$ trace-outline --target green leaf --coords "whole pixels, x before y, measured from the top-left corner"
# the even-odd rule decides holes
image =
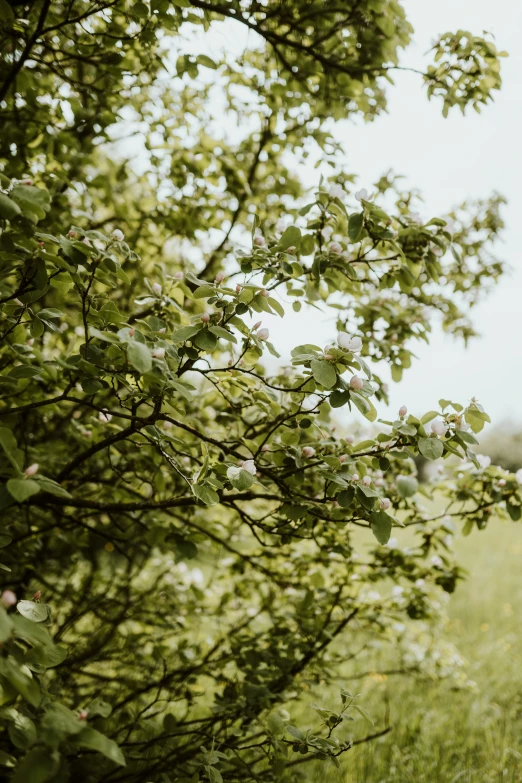
[[[60,764],[60,754],[56,751],[52,751],[42,747],[36,747],[29,751],[27,755],[23,757],[17,766],[10,783],[46,783],[52,779],[58,771]]]
[[[383,511],[374,511],[370,516],[370,522],[372,531],[379,544],[384,545],[388,542],[391,535],[393,520],[390,516]]]
[[[210,506],[215,505],[219,503],[219,496],[217,492],[207,485],[201,485],[193,484],[193,491],[196,497],[202,501],[206,505]]]
[[[301,233],[300,229],[295,226],[289,226],[284,232],[279,240],[278,244],[282,249],[286,249],[290,247],[294,246],[298,249],[300,245],[301,239]]]
[[[411,497],[417,493],[418,489],[418,483],[417,479],[413,476],[398,476],[396,480],[397,488],[400,495],[405,498]]]
[[[48,610],[47,605],[27,600],[22,600],[17,603],[17,609],[20,614],[27,619],[35,623],[43,622],[48,618]]]
[[[21,665],[11,657],[4,659],[0,659],[0,673],[4,675],[14,688],[34,707],[39,707],[42,697],[38,683],[35,679],[22,670]]]
[[[239,491],[245,491],[251,487],[254,481],[254,476],[250,472],[245,470],[241,470],[237,477],[229,478],[231,484]]]
[[[149,348],[143,343],[133,341],[128,343],[127,352],[127,357],[130,364],[142,375],[148,372],[152,369],[152,356]]]
[[[0,218],[6,220],[11,220],[16,217],[22,214],[21,210],[18,204],[3,193],[0,192]]]
[[[427,460],[435,460],[441,457],[444,451],[443,443],[436,438],[420,438],[418,442],[419,451]]]
[[[30,479],[10,479],[7,483],[7,488],[12,497],[19,503],[22,503],[30,497],[40,492],[40,486],[37,481]]]
[[[337,376],[334,366],[325,360],[313,359],[311,362],[311,369],[315,380],[325,388],[328,389],[332,388],[336,384]]]
[[[212,333],[209,329],[201,329],[195,336],[192,341],[198,348],[207,352],[211,352],[215,350],[218,341],[216,335]]]
[[[0,643],[4,642],[10,637],[13,630],[13,621],[2,606],[0,606]]]
[[[355,497],[355,487],[351,486],[346,489],[341,491],[336,497],[337,503],[343,508],[347,508],[352,504]]]
[[[172,337],[172,342],[184,342],[191,339],[192,337],[200,331],[200,326],[185,326],[178,329],[173,332]]]
[[[125,759],[121,750],[117,744],[101,733],[90,727],[86,727],[83,731],[71,739],[71,743],[80,747],[99,752],[107,758],[119,765],[124,766],[126,765]]]
[[[329,399],[329,403],[332,408],[337,408],[341,407],[349,402],[350,398],[350,393],[347,391],[334,390],[330,395]]]
[[[9,429],[0,426],[0,444],[9,460],[15,469],[21,474],[21,468],[23,456],[22,452],[17,447],[17,443],[13,432]]]
[[[233,343],[237,343],[236,337],[232,334],[222,327],[218,326],[211,326],[208,330],[219,338],[224,339]]]
[[[350,238],[352,242],[357,242],[361,234],[363,226],[364,216],[364,212],[359,213],[354,213],[350,216],[348,226],[348,233]]]

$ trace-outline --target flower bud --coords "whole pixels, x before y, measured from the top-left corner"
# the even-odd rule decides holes
[[[9,590],[5,590],[0,597],[0,603],[6,608],[12,607],[17,604],[17,599],[16,595],[13,591]]]
[[[34,338],[31,338],[27,340],[27,345],[31,347],[34,345]]]
[[[349,445],[353,444],[355,439],[353,435],[349,434],[344,439],[345,443]]]
[[[132,329],[129,329],[129,333],[128,333],[130,337],[133,337],[135,333],[135,329],[134,328],[130,328]]]
[[[257,335],[258,339],[264,341],[268,340],[269,336],[269,331],[267,328],[263,328],[258,330]]]
[[[266,298],[268,298],[270,295],[268,291],[266,289],[262,289],[259,293],[260,293],[260,295]]]
[[[166,328],[164,327],[160,329],[159,328],[158,333],[162,334],[166,333]]]
[[[358,473],[354,473],[351,478],[352,481],[357,482],[359,481],[360,477]]]
[[[383,478],[376,478],[374,483],[376,487],[383,487],[385,483]]]
[[[225,278],[225,273],[221,271],[219,272],[218,272],[215,278],[215,283],[219,285],[221,283],[222,283]]]
[[[516,471],[515,475],[517,483],[522,485],[522,468]]]
[[[506,480],[504,479],[499,479],[497,483],[499,487],[504,487],[506,484]]]
[[[174,279],[179,281],[184,279],[184,273],[181,271],[176,271],[173,276]]]
[[[362,480],[362,484],[367,487],[368,487],[371,485],[372,481],[371,477],[367,475],[365,476],[364,476]]]
[[[159,296],[162,292],[162,286],[160,283],[156,282],[154,284],[153,282],[152,288],[153,292]]]
[[[39,467],[38,463],[34,463],[25,469],[25,475],[28,477],[35,475],[38,471]]]
[[[347,455],[345,454],[343,454],[339,456],[339,460],[342,464],[343,463],[346,461],[347,458]]]
[[[165,348],[161,347],[157,347],[159,348],[154,348],[152,351],[152,357],[160,360],[164,359],[165,355]]]
[[[33,594],[33,600],[38,601],[41,597],[41,591],[39,590]]]
[[[341,254],[343,250],[343,249],[339,242],[333,242],[329,243],[329,249],[330,253],[337,254]]]
[[[237,284],[235,288],[236,293],[240,293],[242,290],[242,286],[238,284]]]
[[[260,328],[262,324],[262,321],[259,321],[255,323],[253,327],[253,330],[256,330]]]
[[[391,505],[391,502],[389,498],[385,497],[380,500],[380,508],[385,511],[389,509]]]
[[[266,243],[264,237],[260,235],[256,235],[253,240],[254,245],[257,247],[264,247]]]
[[[201,316],[201,321],[206,324],[208,324],[210,321],[210,315],[207,313],[203,313]]]
[[[327,353],[324,358],[325,358],[326,361],[330,361],[334,360],[335,357],[331,354]]]
[[[310,446],[304,446],[302,449],[301,453],[304,458],[310,458],[314,456],[316,452],[315,448],[314,448]]]
[[[162,423],[162,427],[164,430],[168,430],[172,428],[173,425],[172,422],[165,420]]]
[[[363,388],[364,382],[359,376],[355,375],[351,378],[349,385],[351,389],[355,390],[359,390]]]
[[[266,452],[270,451],[270,446],[268,444],[264,444],[261,449],[261,452]]]
[[[81,720],[86,720],[88,716],[88,710],[83,709],[85,710],[80,710],[78,714],[78,718]]]
[[[431,424],[431,429],[433,433],[439,437],[441,437],[445,435],[449,427],[442,421],[438,420],[434,420]]]
[[[100,411],[98,417],[99,421],[103,423],[107,423],[111,421],[113,415],[105,411]]]
[[[120,242],[123,241],[124,237],[124,233],[119,229],[115,229],[112,233],[112,238],[116,241]]]
[[[359,201],[360,202],[364,200],[368,200],[368,193],[367,189],[364,188],[359,190],[355,193],[355,199]]]
[[[73,238],[77,236],[77,232],[76,231],[71,229],[68,233],[67,236],[72,239]]]
[[[402,405],[399,410],[399,416],[402,418],[406,416],[408,411],[407,407],[404,405]]]

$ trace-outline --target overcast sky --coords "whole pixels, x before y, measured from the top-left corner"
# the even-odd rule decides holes
[[[389,87],[389,112],[369,125],[348,122],[338,123],[336,133],[345,145],[347,168],[359,175],[359,187],[368,186],[389,168],[406,176],[405,182],[422,190],[425,201],[422,215],[433,216],[468,198],[485,197],[495,189],[507,197],[509,203],[504,212],[507,228],[497,253],[511,265],[511,273],[473,313],[473,321],[482,336],[467,347],[436,330],[430,345],[417,344],[413,349],[419,356],[400,384],[390,384],[392,409],[405,402],[412,412],[423,412],[433,407],[441,396],[464,403],[475,395],[497,423],[510,418],[522,426],[522,365],[521,330],[522,267],[516,235],[521,211],[522,65],[520,38],[522,27],[522,0],[440,0],[436,3],[405,0],[404,5],[415,30],[414,44],[402,54],[402,64],[422,68],[426,61],[423,56],[438,33],[460,28],[479,34],[486,30],[494,34],[498,48],[508,50],[511,57],[502,60],[503,89],[480,115],[471,110],[464,118],[456,108],[444,120],[438,100],[428,101],[417,75],[400,72],[394,75],[395,87]],[[286,358],[294,344],[309,341],[323,346],[336,334],[330,325],[317,313],[299,317],[290,312],[283,324],[264,318],[264,325],[271,327],[276,345]]]

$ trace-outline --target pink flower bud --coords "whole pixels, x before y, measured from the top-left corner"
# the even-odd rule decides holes
[[[41,591],[39,590],[33,594],[33,600],[38,601],[41,597]]]
[[[162,425],[163,429],[167,430],[171,429],[173,425],[172,422],[164,420],[162,423]]]
[[[359,475],[360,474],[354,473],[351,478],[352,481],[357,482],[358,482],[360,478]]]
[[[215,278],[215,283],[219,285],[225,278],[225,273],[221,271],[219,272],[218,272]]]
[[[201,321],[206,324],[208,324],[210,321],[210,315],[207,313],[203,313],[201,316]]]
[[[119,229],[115,229],[112,233],[112,236],[113,240],[118,241],[123,241],[124,237],[124,233]]]
[[[134,328],[130,328],[132,329],[129,329],[129,336],[132,337],[133,337],[135,333],[135,329]]]
[[[266,452],[270,451],[270,446],[268,444],[264,444],[261,449],[262,452]]]
[[[504,479],[499,479],[497,483],[499,487],[504,487],[506,484],[506,480]]]
[[[38,243],[40,247],[45,247],[45,242],[43,241],[39,241]]]
[[[154,284],[153,282],[152,288],[153,292],[159,296],[162,292],[162,286],[160,283],[156,282]]]
[[[335,357],[331,354],[327,353],[324,358],[325,358],[326,361],[333,361]]]
[[[374,483],[376,487],[383,487],[385,483],[383,479],[384,478],[376,478]]]
[[[160,329],[159,328],[158,333],[162,334],[166,333],[166,329],[165,327]]]
[[[253,327],[253,330],[256,330],[260,328],[262,324],[262,321],[259,321],[255,323]]]
[[[89,246],[91,245],[90,240],[86,237],[85,236],[82,240],[83,243]]]
[[[6,608],[12,607],[17,604],[17,599],[16,595],[13,591],[9,590],[5,590],[0,597],[0,603]]]
[[[399,412],[399,416],[402,418],[406,416],[408,411],[407,407],[404,405],[400,407]]]
[[[86,720],[88,717],[88,710],[83,709],[85,710],[80,710],[78,714],[78,718],[81,720]]]
[[[266,298],[268,298],[270,295],[268,291],[266,289],[262,289],[259,293],[260,293],[260,295]]]
[[[73,238],[77,236],[77,232],[71,229],[68,233],[68,235],[67,236],[72,239]]]
[[[385,497],[380,500],[380,508],[383,510],[387,510],[389,509],[391,505],[391,501],[387,498]]]
[[[242,289],[242,286],[238,284],[237,284],[235,288],[236,293],[240,293]]]
[[[268,340],[269,336],[269,331],[267,328],[263,328],[258,330],[257,335],[258,339],[264,341]]]
[[[314,456],[316,452],[315,448],[314,448],[310,446],[304,446],[302,449],[301,453],[303,457],[307,459],[312,457]]]
[[[346,462],[347,456],[346,454],[342,454],[341,456],[340,454],[339,461],[342,463]]]
[[[364,476],[362,480],[362,484],[367,487],[368,487],[371,485],[372,481],[371,477],[367,475],[365,476]]]
[[[329,249],[330,253],[337,254],[341,254],[343,249],[340,243],[334,241],[329,244]]]
[[[174,273],[173,277],[174,279],[179,281],[184,279],[184,274],[182,271],[178,271]]]
[[[256,235],[253,240],[254,245],[258,247],[264,247],[266,243],[264,237],[260,235]]]
[[[38,471],[39,467],[38,463],[34,463],[25,469],[25,475],[28,477],[35,475]]]
[[[34,338],[29,338],[31,339],[27,340],[27,345],[32,347],[34,344]]]
[[[157,347],[159,348],[154,348],[152,351],[152,357],[160,360],[164,359],[165,355],[165,348],[161,347]]]
[[[353,435],[349,434],[351,435],[347,435],[344,439],[345,443],[349,445],[353,444],[355,439]]]
[[[359,390],[363,388],[364,382],[359,376],[355,375],[351,378],[349,385],[351,389],[355,390]]]

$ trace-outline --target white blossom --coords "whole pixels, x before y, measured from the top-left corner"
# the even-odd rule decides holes
[[[257,335],[258,339],[264,341],[268,340],[269,336],[269,332],[268,328],[262,328],[258,330]]]
[[[235,479],[239,476],[241,472],[241,467],[231,466],[227,469],[227,477],[231,480]]]
[[[253,240],[255,246],[260,247],[264,247],[266,243],[264,237],[260,235],[256,235]]]
[[[440,420],[434,420],[431,424],[431,429],[433,433],[440,437],[444,436],[449,428],[446,423]]]
[[[399,416],[402,418],[406,416],[408,411],[407,407],[404,405],[402,405],[399,410]]]
[[[367,475],[365,476],[364,476],[362,480],[362,484],[367,487],[368,487],[371,485],[372,481],[371,477]]]
[[[25,469],[25,475],[28,477],[35,475],[38,471],[39,467],[38,463],[33,463]]]
[[[368,200],[368,193],[367,189],[363,188],[362,188],[355,193],[355,199],[360,202],[364,200]]]
[[[488,468],[491,464],[491,457],[485,455],[479,454],[477,454],[476,457],[477,461],[479,464],[480,469],[484,470]]]
[[[381,510],[387,510],[391,507],[391,502],[389,498],[385,497],[380,499],[380,506]]]
[[[0,597],[0,603],[6,608],[13,606],[17,603],[17,599],[16,595],[13,591],[9,590],[5,590]]]
[[[242,469],[245,470],[251,474],[251,475],[255,475],[257,471],[255,463],[253,459],[249,459],[244,461],[242,465]]]
[[[341,254],[343,249],[340,243],[334,241],[329,244],[329,249],[330,253],[337,254]]]
[[[355,375],[351,378],[349,385],[350,387],[351,388],[355,390],[359,390],[363,388],[364,382],[359,376]]]
[[[152,288],[153,292],[159,296],[162,292],[162,286],[160,283],[156,282],[154,284],[153,282]]]
[[[334,183],[329,188],[328,194],[332,199],[335,198],[342,199],[344,195],[344,189],[340,184]]]
[[[518,483],[522,485],[522,468],[521,468],[516,471],[515,476]]]
[[[119,229],[115,229],[112,233],[112,238],[116,241],[123,241],[124,237],[124,233]]]
[[[314,448],[310,446],[307,446],[303,447],[301,452],[303,457],[306,458],[310,458],[314,456],[316,452]]]
[[[152,356],[157,359],[164,359],[165,355],[165,348],[159,347],[158,348],[154,348],[152,351]]]
[[[435,567],[442,568],[443,566],[443,562],[440,556],[436,555],[435,555],[431,557],[431,564]]]

